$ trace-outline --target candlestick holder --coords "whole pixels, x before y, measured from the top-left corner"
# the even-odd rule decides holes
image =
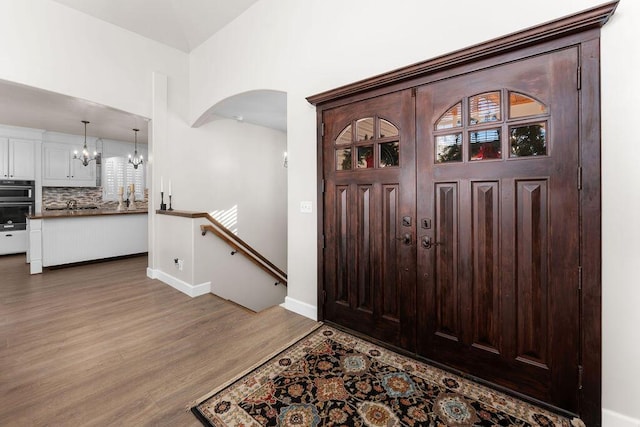
[[[124,194],[120,193],[118,199],[119,202],[117,207],[117,211],[123,211],[124,209],[124,202],[123,195]]]
[[[167,207],[165,203],[163,198],[164,196],[164,192],[161,191],[161,199],[160,210],[164,211],[165,209],[166,211]]]
[[[169,198],[169,206],[168,210],[171,211],[173,211],[172,204],[172,196],[170,193]]]
[[[131,210],[136,210],[137,208],[135,201],[135,192],[131,192],[128,198],[128,209]]]

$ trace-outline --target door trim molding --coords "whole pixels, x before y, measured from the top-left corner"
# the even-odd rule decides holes
[[[381,88],[404,81],[411,80],[451,68],[527,47],[603,26],[613,14],[620,0],[616,0],[578,13],[487,41],[421,62],[317,94],[306,98],[309,103],[317,105]]]

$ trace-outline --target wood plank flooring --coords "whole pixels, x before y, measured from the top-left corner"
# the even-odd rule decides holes
[[[200,422],[186,409],[190,403],[312,329],[317,323],[276,306],[256,314],[212,295],[191,298],[158,281],[146,278],[147,257],[139,257],[46,271],[40,275],[29,275],[24,255],[0,256],[0,426],[107,426],[199,426]]]

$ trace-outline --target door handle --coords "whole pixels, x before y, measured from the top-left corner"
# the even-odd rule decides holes
[[[411,245],[412,242],[411,235],[410,233],[405,233],[402,237],[398,237],[394,238],[397,240],[401,240],[406,245]]]
[[[421,241],[422,247],[426,249],[430,249],[434,246],[440,245],[443,243],[441,242],[434,242],[432,238],[428,236],[422,236]]]

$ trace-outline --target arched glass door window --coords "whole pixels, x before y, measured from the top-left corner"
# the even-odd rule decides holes
[[[504,89],[499,89],[466,97],[447,109],[434,123],[435,163],[470,162],[532,157],[548,155],[548,123],[550,115],[547,106],[540,101],[529,95]]]
[[[381,117],[374,116],[357,119],[343,129],[334,141],[335,153],[335,169],[340,171],[395,167],[400,166],[399,145],[399,129],[391,122]]]

